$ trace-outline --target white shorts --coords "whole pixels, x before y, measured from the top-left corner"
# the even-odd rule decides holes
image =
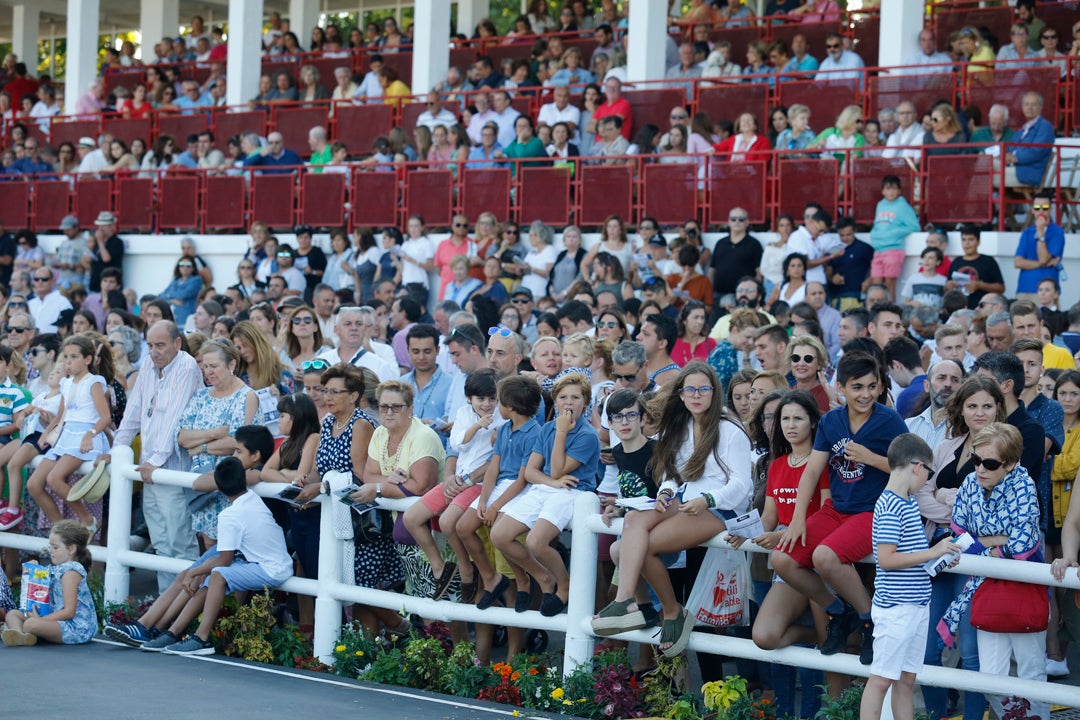
[[[929,620],[929,604],[923,605],[902,604],[886,609],[873,604],[871,615],[874,625],[873,660],[870,670],[871,674],[892,680],[899,680],[903,672],[916,673],[923,667]]]
[[[488,499],[487,504],[489,506],[499,499],[515,481],[510,479],[505,479],[497,482]],[[469,506],[470,509],[477,510],[479,506],[479,495]],[[524,491],[520,494],[525,494]]]
[[[578,491],[564,488],[555,488],[543,485],[533,485],[528,491],[519,495],[503,506],[502,512],[528,527],[533,528],[538,520],[545,520],[560,530],[566,529],[572,519],[574,502],[578,496]]]

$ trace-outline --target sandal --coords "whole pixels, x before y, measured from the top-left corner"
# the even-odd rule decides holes
[[[672,620],[664,619],[661,626],[660,651],[666,658],[672,658],[681,654],[687,647],[694,625],[693,620],[685,609],[681,609],[678,617]],[[666,643],[668,647],[662,647]]]
[[[628,607],[636,602],[632,597],[624,601],[613,601],[601,610],[592,620],[592,629],[595,634],[602,637],[606,637],[633,630],[638,630],[648,626],[643,612],[640,608],[632,611]]]
[[[511,582],[506,576],[500,574],[500,579],[494,590],[489,590],[485,589],[480,599],[476,604],[477,608],[481,610],[485,610],[491,607],[497,602],[504,602],[502,598],[505,592],[509,587]]]
[[[437,601],[441,599],[446,593],[457,574],[457,565],[452,562],[446,562],[440,575],[436,578],[432,594],[431,599]]]

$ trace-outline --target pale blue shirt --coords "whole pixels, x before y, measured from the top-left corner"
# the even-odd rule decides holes
[[[861,70],[865,67],[862,58],[855,53],[847,50],[843,50],[839,59],[835,61],[830,54],[820,63],[818,71],[814,79],[818,81],[825,81],[849,79],[858,79],[860,91],[863,84],[863,74]]]
[[[1016,61],[1002,67],[1001,69],[1016,69],[1032,67],[1042,67],[1046,66],[1045,53],[1041,50],[1034,52],[1029,49],[1024,59],[1021,59],[1015,46],[1011,43],[1001,47],[997,54],[997,60],[1002,61]]]
[[[942,52],[936,52],[928,54],[920,52],[904,60],[904,65],[911,67],[900,68],[890,71],[890,75],[920,75],[951,72],[954,62],[948,55]]]

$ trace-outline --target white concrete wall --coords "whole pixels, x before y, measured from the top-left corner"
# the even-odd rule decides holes
[[[181,239],[192,237],[199,253],[214,270],[215,286],[219,291],[236,282],[236,266],[248,246],[249,235],[145,235],[121,234],[127,248],[124,271],[126,287],[133,287],[140,296],[163,291],[171,279],[174,266],[179,257]],[[1014,296],[1018,271],[1013,266],[1013,258],[1019,237],[1018,233],[983,232],[981,238],[980,252],[998,259],[1006,284],[1006,296]],[[1071,279],[1080,280],[1080,234],[1067,234],[1064,267]],[[907,257],[900,286],[909,274],[917,271],[920,251],[925,247],[925,233],[916,233],[907,237],[906,250]],[[1063,306],[1068,307],[1080,300],[1080,284],[1064,283],[1062,295]],[[962,254],[959,233],[949,232],[948,257],[957,257]],[[38,239],[48,253],[54,252],[63,235],[46,235]],[[314,242],[329,254],[329,237],[325,234],[316,234]],[[723,234],[709,232],[704,238],[710,248]],[[277,234],[277,238],[296,247],[295,236],[288,234]],[[584,239],[587,248],[599,241],[599,234],[587,234]],[[763,243],[776,238],[774,233],[753,233]],[[443,233],[429,235],[437,243],[448,236]],[[865,234],[858,234],[858,238],[869,241]],[[561,249],[561,237],[555,242]]]

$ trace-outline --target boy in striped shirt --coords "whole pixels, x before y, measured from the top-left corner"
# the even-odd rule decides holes
[[[914,494],[927,483],[932,473],[933,454],[926,442],[914,434],[906,433],[894,438],[888,449],[889,480],[874,508],[872,531],[876,573],[872,610],[874,646],[870,675],[863,693],[860,711],[861,720],[879,720],[886,691],[892,686],[892,711],[896,720],[912,720],[914,713],[913,690],[917,672],[923,665],[931,588],[930,577],[922,566],[926,562],[961,550],[948,537],[929,548]]]

